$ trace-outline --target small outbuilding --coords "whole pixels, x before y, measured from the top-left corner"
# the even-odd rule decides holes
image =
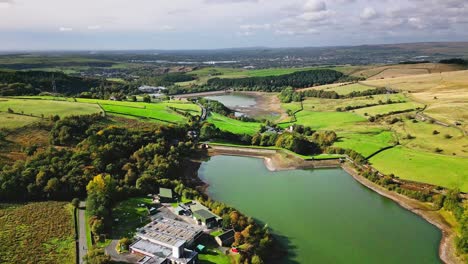
[[[201,209],[193,212],[193,218],[203,225],[209,227],[207,228],[212,228],[217,226],[218,222],[217,221],[218,216],[209,211],[205,209]]]
[[[166,188],[161,188],[159,189],[159,193],[160,201],[163,202],[171,202],[175,199],[174,198],[173,194],[172,189]]]
[[[215,239],[218,245],[222,247],[230,247],[234,241],[234,234],[235,234],[234,230],[231,229],[218,236],[215,237]]]

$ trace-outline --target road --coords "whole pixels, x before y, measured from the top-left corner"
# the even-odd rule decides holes
[[[79,240],[79,264],[84,263],[83,258],[87,253],[88,247],[87,248],[86,229],[85,206],[86,206],[85,202],[80,202],[80,204],[78,212],[78,216],[79,234],[78,238]]]

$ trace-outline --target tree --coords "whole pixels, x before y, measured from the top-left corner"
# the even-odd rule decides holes
[[[83,259],[86,264],[111,264],[112,262],[110,256],[106,255],[103,249],[95,248],[91,248],[84,257]]]
[[[80,200],[77,198],[73,198],[71,202],[71,203],[74,208],[78,208],[80,203]]]
[[[150,103],[151,103],[151,97],[148,95],[146,93],[143,97],[143,102]]]
[[[253,257],[252,255],[251,264],[262,264],[264,263],[262,259],[257,255],[254,255]]]
[[[103,219],[97,219],[93,221],[91,226],[91,230],[94,235],[96,235],[96,236],[101,234],[104,233],[104,224],[102,220]]]

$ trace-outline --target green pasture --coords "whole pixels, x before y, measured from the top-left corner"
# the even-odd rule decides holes
[[[219,114],[211,113],[207,120],[210,123],[214,124],[218,128],[223,131],[228,131],[237,134],[247,134],[252,135],[259,131],[261,123],[253,122],[244,122],[234,119],[229,118]]]
[[[353,126],[360,122],[364,122],[367,120],[360,116],[353,113],[343,112],[317,112],[313,111],[303,110],[296,114],[297,121],[294,123],[298,124],[311,127],[312,129],[321,130],[333,130],[340,131],[348,129]],[[281,126],[287,126],[291,124],[284,124]]]
[[[0,112],[0,128],[13,129],[25,126],[31,124],[40,120],[40,118],[17,114],[11,114],[4,112]]]
[[[428,122],[429,121],[424,122],[420,121],[415,122],[412,120],[405,120],[402,122],[398,122],[392,125],[392,129],[396,131],[401,144],[413,149],[417,149],[430,152],[434,152],[436,148],[441,149],[443,154],[450,155],[454,155],[468,157],[467,149],[468,145],[468,137],[466,137],[462,131],[453,127],[447,127]],[[412,136],[411,140],[406,138],[408,134]]]
[[[409,100],[402,94],[393,94],[389,95],[377,95],[361,97],[350,98],[340,99],[329,99],[308,97],[303,101],[303,105],[305,110],[318,111],[330,111],[334,112],[339,107],[343,109],[348,106],[354,107],[359,106],[364,106],[370,104],[378,104],[380,100],[381,102],[385,102],[389,99],[393,101],[403,102],[407,102]],[[291,103],[289,104],[283,104],[286,109],[292,108],[295,106],[288,106],[290,105],[299,104],[297,103]]]
[[[342,86],[337,86],[327,89],[328,90],[334,91],[340,95],[344,95],[349,94],[352,92],[360,92],[375,89],[374,87],[367,86],[357,83],[352,83],[354,84],[350,84]]]
[[[149,212],[147,208],[152,205],[152,199],[147,197],[139,197],[135,198],[131,198],[118,203],[112,211],[113,221],[113,236],[117,238],[127,237],[132,238],[136,229],[143,226],[149,222],[149,217],[148,219]]]
[[[466,158],[454,156],[450,156],[414,150],[403,146],[399,146],[380,153],[370,159],[371,164],[377,169],[386,174],[393,174],[403,179],[432,184],[449,188],[460,188],[461,191],[468,192],[468,163]]]
[[[362,132],[344,132],[338,133],[339,140],[332,145],[334,146],[346,149],[351,149],[359,153],[365,157],[367,157],[379,150],[385,147],[393,145],[395,140],[392,132],[388,131],[366,131]]]
[[[48,117],[52,115],[58,115],[62,117],[73,115],[83,115],[97,113],[102,112],[98,105],[94,104],[74,102],[62,101],[44,100],[34,99],[0,98],[0,112],[8,112],[9,108],[18,114],[31,115],[35,117]]]
[[[424,105],[418,103],[412,102],[404,102],[406,103],[401,103],[382,105],[375,106],[363,108],[353,110],[351,111],[355,113],[362,116],[366,116],[366,112],[368,116],[374,116],[378,114],[383,115],[387,114],[391,112],[400,111],[405,111],[424,107]]]

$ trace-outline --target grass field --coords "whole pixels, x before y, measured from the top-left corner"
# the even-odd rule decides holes
[[[73,102],[45,100],[29,99],[5,98],[0,98],[0,112],[7,112],[9,107],[11,109],[16,113],[27,115],[32,115],[35,117],[42,117],[40,116],[48,117],[52,115],[58,115],[62,117],[73,115],[84,115],[89,114],[98,113],[102,111],[98,105],[94,104]]]
[[[334,112],[339,107],[343,109],[347,106],[363,106],[369,104],[377,104],[381,101],[384,102],[388,100],[406,102],[408,99],[402,94],[392,94],[390,95],[375,95],[371,97],[360,97],[341,99],[332,99],[314,98],[310,97],[305,99],[303,102],[303,106],[305,110],[316,111],[329,111]],[[285,109],[291,109],[295,107],[294,104],[297,104],[298,107],[300,105],[296,103],[292,103],[288,104],[284,104]]]
[[[228,131],[237,134],[247,134],[252,135],[259,131],[261,124],[256,122],[244,122],[226,117],[215,113],[211,113],[207,120],[210,123],[214,124],[218,128],[223,131]]]
[[[72,215],[72,210],[67,203],[61,202],[39,202],[22,205],[4,204],[0,204],[0,263],[8,264],[27,263],[43,263],[72,264],[76,263],[75,256],[75,250],[74,229]]]
[[[117,204],[113,210],[112,215],[114,219],[113,223],[112,232],[112,236],[115,238],[120,238],[125,237],[132,238],[135,232],[136,228],[143,226],[149,222],[147,206],[151,206],[152,202],[151,198],[143,197],[137,198],[131,198],[121,202]],[[115,221],[116,218],[119,221]]]
[[[419,107],[419,108],[423,109],[424,105],[418,103],[412,102],[407,102],[403,103],[389,104],[369,107],[352,110],[352,112],[353,112],[362,116],[366,116],[366,112],[368,116],[374,116],[378,114],[381,115],[389,114],[389,113],[397,111],[402,111],[413,110]]]
[[[55,114],[62,116],[75,115],[81,115],[102,112],[102,108],[108,113],[129,118],[148,118],[157,122],[184,123],[189,119],[170,108],[175,108],[179,111],[193,115],[201,115],[201,110],[198,105],[185,101],[174,100],[155,103],[132,102],[126,101],[116,101],[95,99],[75,98],[77,99],[46,96],[42,97],[36,96],[33,97],[9,98],[0,99],[0,111],[7,111],[8,108],[12,108],[16,112],[24,111],[25,114],[33,113],[40,116],[43,112],[46,117]],[[34,109],[42,109],[39,111],[34,111]],[[21,124],[20,119],[16,123]],[[11,126],[16,124],[12,122]]]
[[[432,152],[437,148],[442,149],[442,154],[451,155],[455,154],[456,156],[468,157],[468,137],[464,136],[463,132],[456,128],[443,126],[426,122],[419,121],[415,123],[411,120],[404,120],[403,122],[399,122],[393,125],[392,128],[397,133],[400,143],[409,148]],[[410,139],[405,139],[408,134],[409,134],[415,138]],[[433,133],[437,130],[437,134]]]
[[[377,169],[386,174],[393,174],[403,179],[427,183],[450,188],[460,188],[461,191],[468,192],[468,163],[464,158],[453,156],[447,156],[414,150],[401,146],[399,146],[380,153],[370,159],[371,164]]]
[[[334,130],[338,131],[343,130],[355,125],[359,122],[364,122],[367,120],[360,116],[353,113],[343,112],[320,112],[310,111],[305,110],[297,113],[296,116],[297,120],[296,124],[298,124],[311,127],[312,129],[321,130]]]
[[[354,76],[361,77],[369,78],[371,80],[394,78],[398,77],[402,77],[412,75],[418,75],[423,74],[445,72],[459,70],[463,68],[457,65],[440,64],[432,63],[422,63],[420,64],[398,64],[394,65],[372,66],[366,69],[360,70],[353,73]]]
[[[344,95],[348,94],[352,92],[358,92],[370,90],[375,88],[367,86],[357,83],[352,83],[354,84],[350,84],[342,86],[338,86],[327,89],[327,90],[334,91],[340,95]]]
[[[0,128],[13,129],[26,126],[27,125],[31,124],[40,120],[40,118],[22,115],[16,114],[11,114],[3,112],[0,112]]]
[[[427,107],[424,112],[430,116],[448,124],[453,124],[460,121],[463,129],[468,130],[468,96],[468,71],[455,71],[453,72],[447,72],[412,76],[380,80],[366,81],[365,83],[378,86],[386,86],[391,88],[410,92],[408,95],[414,101],[427,105]]]
[[[393,145],[395,140],[392,132],[388,131],[369,131],[367,132],[344,132],[338,134],[339,140],[335,142],[334,146],[347,149],[351,149],[361,154],[366,157],[385,147]]]

